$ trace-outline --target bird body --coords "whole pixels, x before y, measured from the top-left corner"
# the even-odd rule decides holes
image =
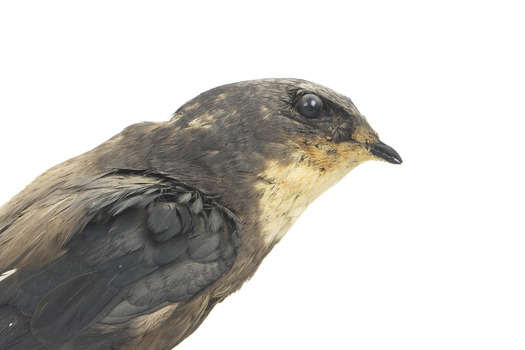
[[[255,272],[262,261],[312,201],[362,162],[377,158],[400,164],[401,157],[381,141],[349,99],[317,84],[295,79],[265,79],[227,85],[210,90],[183,105],[168,122],[135,124],[94,149],[48,170],[0,209],[0,308],[0,349],[169,349],[178,344],[196,329],[216,304],[241,287]]]

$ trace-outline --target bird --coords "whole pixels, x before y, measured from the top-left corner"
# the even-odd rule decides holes
[[[172,349],[196,330],[213,308],[252,277],[263,260],[313,201],[358,165],[369,160],[380,160],[395,164],[403,163],[398,153],[382,141],[350,99],[322,85],[299,79],[278,79],[250,80],[216,87],[183,104],[168,121],[133,124],[97,147],[47,170],[0,208],[0,350],[40,349]]]

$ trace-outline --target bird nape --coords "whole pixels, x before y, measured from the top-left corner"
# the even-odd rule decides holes
[[[377,158],[398,165],[402,160],[396,151],[380,141],[377,134],[349,99],[327,88],[307,81],[291,79],[263,79],[221,86],[201,94],[178,109],[170,121],[156,123],[150,122],[135,124],[94,149],[49,169],[0,209],[0,349],[171,349],[195,331],[215,305],[242,286],[254,273],[264,258],[311,202],[360,163]]]

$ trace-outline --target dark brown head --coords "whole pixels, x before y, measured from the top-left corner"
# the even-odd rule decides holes
[[[240,141],[247,146],[251,146],[249,151],[264,153],[265,158],[281,158],[282,154],[265,153],[265,149],[272,150],[273,143],[284,144],[303,143],[309,145],[320,143],[331,145],[335,148],[350,144],[358,146],[369,154],[368,159],[380,159],[396,164],[401,163],[401,158],[394,150],[380,142],[377,133],[373,130],[348,97],[339,94],[323,86],[302,80],[292,79],[262,79],[231,84],[215,88],[200,95],[183,105],[175,114],[172,121],[179,128],[190,127],[204,129],[209,133],[217,134],[223,137],[223,141],[236,143]],[[252,138],[244,140],[247,130]]]
[[[175,149],[177,154],[167,154],[159,166],[173,165],[172,169],[163,169],[168,172],[180,172],[182,163],[192,162],[206,168],[207,180],[199,185],[212,192],[232,194],[232,189],[238,188],[254,190],[261,199],[261,211],[274,223],[276,214],[281,212],[284,217],[295,218],[319,195],[338,181],[353,168],[366,161],[376,159],[398,164],[403,161],[394,149],[382,143],[378,136],[354,105],[350,99],[323,86],[302,80],[292,79],[264,79],[242,82],[218,87],[201,94],[181,107],[168,124],[172,137],[170,142],[177,142],[175,147],[164,147],[164,152]],[[289,224],[266,224],[271,236],[281,236],[277,231],[286,231]],[[235,193],[235,200],[228,204],[235,205],[244,194]],[[187,180],[191,183],[191,174]]]

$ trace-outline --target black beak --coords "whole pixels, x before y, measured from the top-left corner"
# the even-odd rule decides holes
[[[390,163],[395,164],[401,164],[402,160],[399,154],[391,147],[387,145],[380,141],[378,143],[374,143],[366,144],[372,154]]]

